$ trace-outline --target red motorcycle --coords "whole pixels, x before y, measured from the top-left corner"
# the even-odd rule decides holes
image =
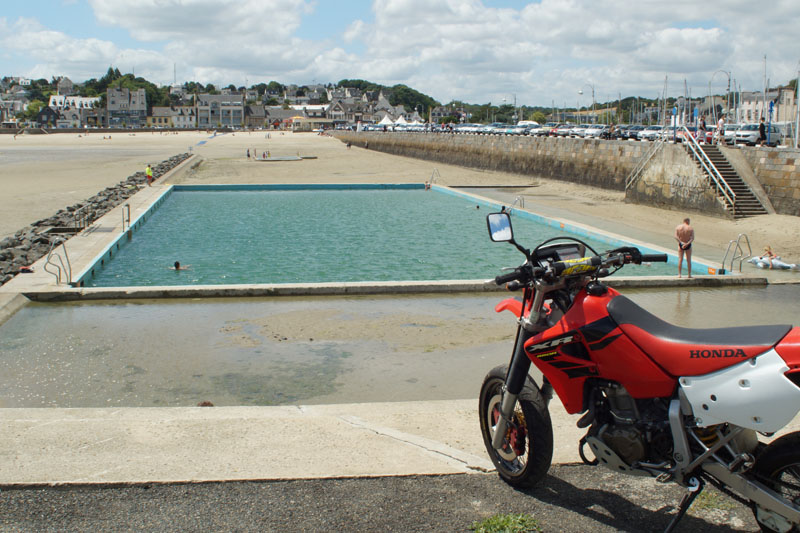
[[[559,237],[545,241],[531,251],[514,241],[510,217],[504,211],[486,217],[492,241],[512,243],[527,258],[524,264],[496,278],[496,283],[522,292],[522,300],[508,299],[495,306],[497,312],[509,310],[517,317],[518,329],[510,364],[490,370],[482,385],[479,406],[480,425],[485,446],[500,476],[513,486],[533,486],[546,474],[552,461],[553,433],[548,405],[555,391],[569,414],[583,413],[576,425],[587,430],[579,445],[580,456],[586,464],[602,464],[617,472],[655,477],[659,482],[674,482],[689,489],[667,531],[672,531],[707,481],[751,508],[763,531],[800,531],[800,432],[787,434],[768,444],[759,441],[758,435],[770,436],[788,424],[800,410],[800,329],[787,324],[709,329],[683,328],[664,322],[599,280],[628,264],[667,261],[666,254],[642,254],[637,247],[622,247],[599,254],[579,239]],[[542,374],[539,384],[529,374],[532,362]],[[587,445],[595,459],[588,459]]]

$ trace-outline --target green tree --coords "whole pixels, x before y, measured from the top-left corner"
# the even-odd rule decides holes
[[[270,81],[267,85],[266,89],[269,91],[274,92],[281,94],[285,91],[285,86],[280,83],[276,81]]]
[[[267,85],[264,83],[260,83],[250,87],[251,90],[255,90],[259,96],[261,96],[265,94],[267,89]]]
[[[545,113],[539,110],[540,111],[535,111],[532,116],[533,120],[540,124],[544,124],[547,121]]]
[[[30,120],[34,120],[41,110],[43,108],[48,104],[40,100],[32,100],[28,105],[26,109],[22,112],[17,114],[17,118],[21,119]]]

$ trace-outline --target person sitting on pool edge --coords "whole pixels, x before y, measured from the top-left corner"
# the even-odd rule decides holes
[[[186,265],[182,266],[179,261],[175,261],[174,266],[169,268],[177,271],[182,270],[188,270],[191,265]]]

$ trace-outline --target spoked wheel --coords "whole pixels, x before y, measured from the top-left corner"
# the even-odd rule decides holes
[[[547,472],[552,461],[553,443],[552,423],[545,403],[538,389],[531,379],[527,378],[526,383],[517,400],[503,443],[502,449],[498,450],[492,447],[492,441],[500,414],[500,408],[503,387],[508,367],[499,366],[488,373],[481,388],[479,408],[481,431],[486,448],[500,476],[512,486],[527,487],[536,484]]]
[[[800,433],[791,433],[778,439],[766,447],[758,457],[753,472],[760,481],[782,496],[788,502],[800,507]],[[778,514],[754,504],[753,511],[762,531],[783,533],[800,531],[799,527]]]

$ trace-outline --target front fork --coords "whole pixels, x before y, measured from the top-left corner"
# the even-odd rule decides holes
[[[502,450],[505,438],[518,397],[524,386],[531,365],[531,361],[526,354],[524,346],[528,339],[547,328],[547,322],[546,313],[543,313],[545,293],[545,286],[537,281],[532,295],[529,291],[533,290],[527,287],[523,296],[522,314],[519,318],[519,325],[517,332],[514,349],[506,378],[500,407],[500,411],[492,441],[492,446],[497,450]],[[552,393],[552,388],[545,378],[542,391],[548,403]],[[533,295],[533,300],[528,318],[524,316],[525,302]]]
[[[492,446],[498,450],[503,449],[506,434],[519,394],[524,386],[531,363],[524,350],[524,344],[530,336],[520,325],[517,332],[514,351],[510,363],[503,390],[500,411],[492,441]]]

